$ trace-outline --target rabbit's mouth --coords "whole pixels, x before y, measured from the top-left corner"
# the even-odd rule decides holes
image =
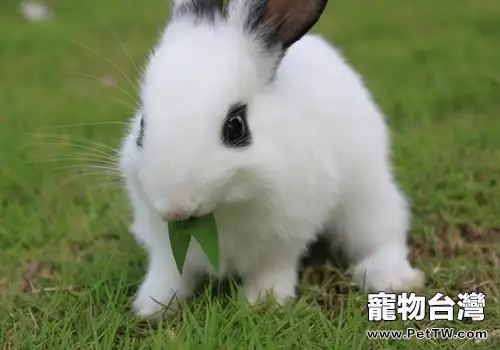
[[[199,206],[194,208],[180,207],[172,208],[167,210],[163,210],[157,207],[157,211],[164,220],[168,222],[177,221],[185,221],[194,220],[202,217],[212,213],[214,209],[203,206]]]
[[[193,200],[178,202],[166,202],[168,201],[157,200],[154,206],[159,215],[167,222],[174,221],[185,221],[197,219],[213,213],[216,210],[217,202],[211,201],[204,201],[200,202]]]

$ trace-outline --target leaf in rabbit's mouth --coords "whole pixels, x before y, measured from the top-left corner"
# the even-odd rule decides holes
[[[179,271],[182,273],[190,242],[192,237],[194,237],[201,247],[215,270],[218,271],[219,267],[219,246],[217,229],[214,216],[213,214],[209,214],[202,217],[189,219],[190,220],[173,222],[168,223],[168,227],[170,240],[173,254]]]

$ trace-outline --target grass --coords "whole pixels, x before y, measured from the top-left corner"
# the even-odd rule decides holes
[[[167,0],[139,2],[115,0],[82,2],[54,0],[48,2],[55,12],[52,22],[28,24],[17,15],[18,1],[4,0],[0,5],[0,339],[4,349],[190,349],[207,348],[276,349],[449,349],[498,348],[500,341],[500,311],[498,286],[500,282],[500,54],[500,6],[497,0],[333,1],[316,29],[332,40],[358,69],[388,117],[393,133],[395,173],[412,200],[414,217],[411,235],[413,262],[427,273],[426,296],[431,297],[438,291],[453,297],[458,292],[477,290],[488,296],[484,322],[428,321],[368,322],[366,309],[367,297],[351,287],[343,269],[327,261],[319,266],[304,264],[299,302],[280,308],[248,308],[235,287],[233,293],[212,295],[212,288],[187,305],[175,318],[154,326],[131,317],[126,311],[145,269],[145,255],[128,232],[129,216],[128,205],[117,183],[99,175],[86,176],[73,166],[90,161],[109,149],[77,139],[86,138],[115,148],[126,128],[122,123],[131,115],[136,94],[137,67],[142,65],[168,15]],[[365,330],[404,328],[451,327],[458,329],[488,329],[490,336],[487,341],[461,340],[368,340]]]

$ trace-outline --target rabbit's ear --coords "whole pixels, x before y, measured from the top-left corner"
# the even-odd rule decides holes
[[[313,27],[320,17],[327,4],[327,0],[233,0],[230,5],[237,15],[239,21],[243,21],[244,28],[248,31],[256,34],[266,47],[274,47],[278,46],[285,50],[307,33]]]
[[[192,20],[205,19],[214,20],[216,16],[222,14],[223,8],[223,0],[173,0],[172,3],[173,8],[172,10],[173,18],[177,18],[186,17],[194,19]]]

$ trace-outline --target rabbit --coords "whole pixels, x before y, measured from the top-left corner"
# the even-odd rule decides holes
[[[358,74],[332,45],[320,35],[309,33],[326,7],[328,0],[230,0],[226,7],[221,0],[173,0],[171,18],[149,58],[140,80],[140,103],[118,150],[120,167],[133,214],[132,232],[149,256],[149,268],[132,304],[132,311],[139,317],[156,318],[166,305],[175,313],[180,302],[192,296],[201,276],[207,273],[216,277],[240,276],[242,291],[251,305],[271,296],[278,306],[296,299],[299,260],[322,231],[326,232],[332,245],[341,247],[348,260],[353,282],[363,292],[417,291],[426,283],[424,273],[409,263],[407,236],[411,219],[409,201],[397,183],[391,169],[389,133],[385,118]],[[168,223],[199,217],[213,213],[217,225],[220,251],[220,268],[215,271],[197,241],[191,240],[182,274],[177,270],[168,235]]]

